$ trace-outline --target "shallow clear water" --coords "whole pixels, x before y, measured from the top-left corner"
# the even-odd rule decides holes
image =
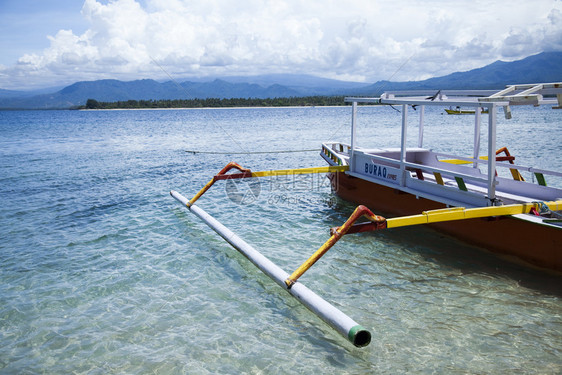
[[[350,108],[282,108],[272,109],[163,110],[147,111],[0,111],[0,373],[100,373],[277,374],[314,372],[352,374],[377,373],[560,373],[562,369],[562,278],[515,265],[423,227],[346,236],[300,280],[373,333],[373,340],[367,348],[355,348],[296,301],[168,195],[173,188],[190,198],[231,159],[254,170],[322,166],[318,152],[271,154],[194,154],[185,151],[244,152],[319,149],[321,141],[349,141]],[[244,205],[222,181],[205,194],[198,204],[286,271],[290,273],[328,238],[328,228],[341,224],[355,207],[333,196],[324,176],[264,180],[250,187],[258,198],[247,197]],[[500,119],[498,146],[507,145],[520,163],[561,171],[562,113],[545,108],[516,109],[510,122]],[[472,147],[471,120],[427,110],[426,143],[440,152],[470,152]],[[359,132],[361,146],[397,146],[400,114],[389,108],[364,107]],[[416,145],[417,125],[412,115],[410,131],[412,145]],[[375,120],[381,124],[376,128],[366,125]]]

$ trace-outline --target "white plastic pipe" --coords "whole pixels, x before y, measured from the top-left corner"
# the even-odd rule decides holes
[[[371,333],[335,307],[327,302],[300,282],[296,282],[289,290],[285,282],[289,275],[222,224],[199,207],[195,205],[188,206],[188,199],[175,191],[170,191],[171,196],[184,205],[231,245],[251,261],[259,269],[292,295],[310,310],[327,323],[357,347],[363,347],[369,345],[371,338]]]

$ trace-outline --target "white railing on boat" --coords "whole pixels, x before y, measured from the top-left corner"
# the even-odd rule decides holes
[[[501,172],[509,170],[514,181],[526,181],[531,180],[533,184],[535,181],[542,186],[547,186],[547,180],[549,186],[555,186],[562,187],[562,173],[560,172],[533,167],[526,166],[502,162],[496,159],[496,172],[497,176],[502,177],[509,176],[508,172],[504,174]],[[483,165],[487,168],[487,157],[481,157],[477,159],[442,153],[434,153],[437,157],[452,158],[439,161],[457,164],[472,164],[476,170],[478,164]],[[506,185],[505,181],[502,185]]]
[[[348,165],[349,153],[351,149],[350,145],[342,143],[333,143],[329,144],[325,143],[322,145],[322,149],[321,153],[331,160],[337,165],[343,166]],[[346,154],[344,156],[340,154]]]
[[[545,175],[549,175],[558,177],[562,177],[562,172],[558,172],[549,170],[532,167],[522,166],[521,165],[504,163],[500,162],[496,162],[496,167],[499,167],[511,169],[515,169],[535,174],[537,173]],[[468,162],[468,163],[487,164],[487,159],[476,159],[468,157],[463,157],[455,155],[443,153],[434,152],[435,155],[443,157],[448,158],[456,159]]]
[[[477,177],[472,175],[456,172],[449,169],[434,167],[422,164],[409,162],[406,161],[402,163],[397,159],[366,153],[365,155],[374,160],[377,160],[386,163],[395,168],[399,169],[402,164],[407,168],[413,169],[412,173],[417,169],[434,173],[440,173],[443,175],[449,175],[453,177],[457,177],[469,180],[485,183],[487,182],[487,179],[483,177]],[[408,169],[407,172],[411,172]]]

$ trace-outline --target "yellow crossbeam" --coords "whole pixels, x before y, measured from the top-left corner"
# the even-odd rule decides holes
[[[236,163],[230,162],[201,189],[192,199],[187,202],[187,207],[192,206],[218,179],[239,178],[248,178],[274,176],[290,175],[311,174],[320,173],[343,172],[349,170],[349,166],[338,166],[316,167],[295,169],[273,170],[267,171],[253,172],[249,169],[242,167]],[[229,175],[225,173],[233,169],[236,169],[241,172]]]
[[[455,207],[421,212],[421,214],[387,219],[387,228],[392,228],[431,223],[469,219],[496,216],[513,215],[518,214],[529,213],[534,208],[539,212],[542,204],[546,205],[551,211],[558,211],[562,210],[562,200],[557,201],[543,202],[537,202],[521,204],[473,208]]]
[[[266,171],[252,172],[250,177],[262,177],[275,176],[288,175],[309,174],[324,173],[339,172],[343,172],[349,170],[349,166],[329,166],[325,167],[318,167],[295,169],[274,170]]]

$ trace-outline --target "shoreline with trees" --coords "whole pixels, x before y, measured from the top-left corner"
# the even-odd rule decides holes
[[[76,107],[73,109],[169,109],[192,108],[222,108],[245,107],[275,107],[330,106],[345,106],[349,104],[344,101],[344,96],[307,96],[305,97],[258,98],[224,98],[188,99],[145,100],[133,100],[109,102],[104,102],[93,99],[88,99],[85,105]]]

